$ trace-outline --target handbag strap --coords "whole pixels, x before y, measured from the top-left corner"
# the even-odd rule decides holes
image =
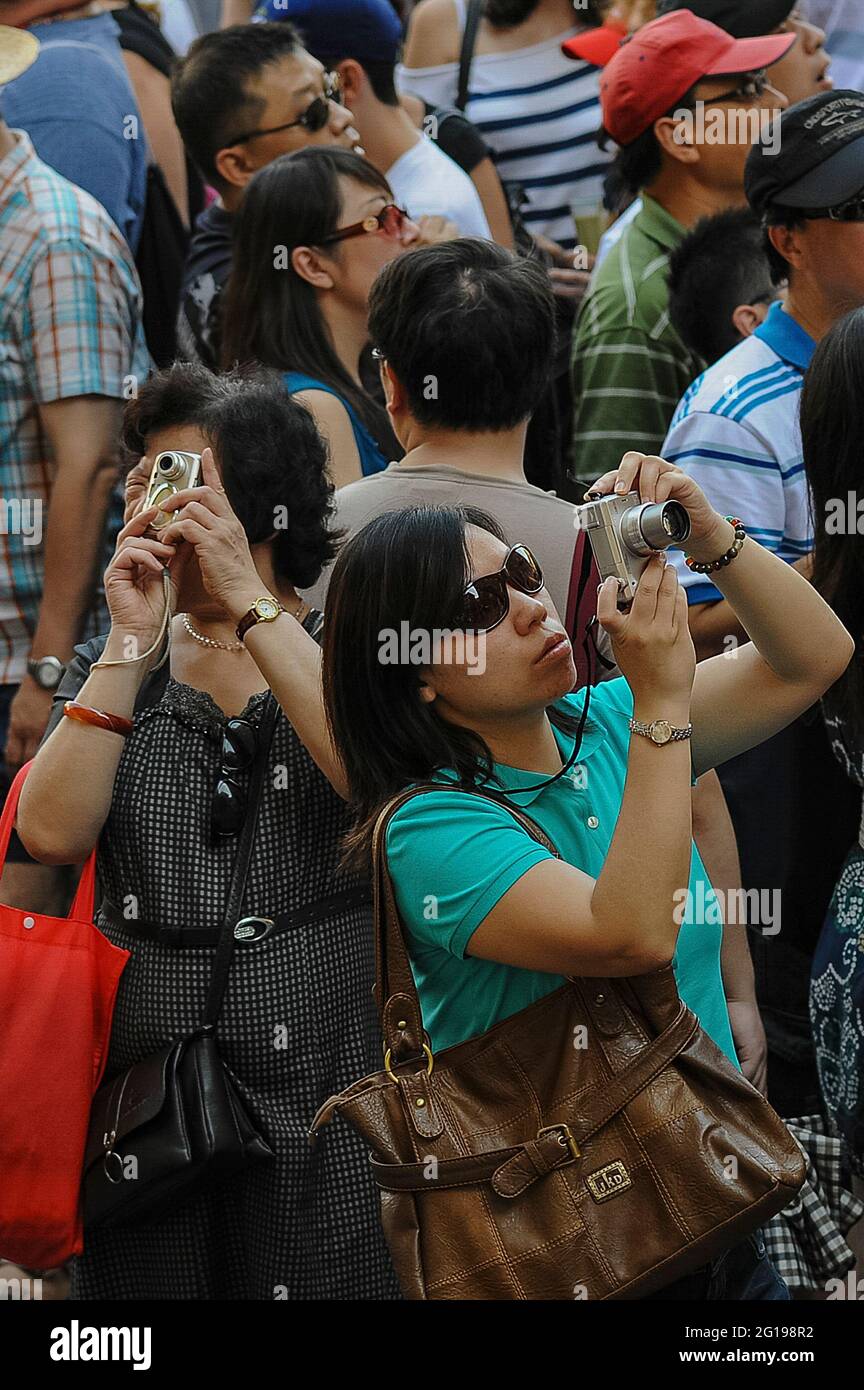
[[[267,697],[259,731],[258,747],[251,771],[246,814],[241,832],[219,939],[215,955],[211,979],[201,1027],[213,1029],[218,1021],[227,985],[235,944],[234,931],[242,905],[260,812],[264,781],[267,769],[271,742],[280,707],[271,690]]]
[[[94,914],[96,859],[95,847],[84,863],[67,920],[85,921],[92,923]],[[33,761],[32,758],[19,769],[10,787],[0,818],[0,875],[4,867],[21,791]]]
[[[482,15],[484,0],[469,0],[460,53],[457,92],[455,106],[464,113],[468,99],[470,75],[475,50],[477,33]]]
[[[539,1152],[537,1139],[503,1149],[437,1160],[436,1186],[461,1186],[496,1179],[493,1185],[501,1196],[517,1196],[533,1181],[551,1168],[573,1161],[581,1156],[579,1150],[617,1115],[686,1049],[699,1031],[699,1024],[694,1014],[681,1001],[673,1021],[620,1072],[581,1098],[578,1109],[567,1114],[566,1121],[543,1127],[551,1138],[552,1163]],[[429,1162],[386,1163],[370,1158],[373,1175],[380,1186],[391,1191],[407,1190],[420,1191],[429,1189]],[[562,1144],[561,1129],[566,1127],[568,1144]]]
[[[386,832],[393,815],[414,797],[432,792],[453,792],[454,786],[429,781],[402,792],[390,800],[378,816],[372,838],[373,896],[376,967],[375,996],[380,1015],[385,1049],[390,1051],[395,1062],[422,1054],[425,1039],[420,1002],[410,963],[404,927],[396,902],[386,854]],[[559,859],[558,850],[542,829],[503,795],[487,790],[456,788],[465,794],[491,800],[504,807],[526,832]]]

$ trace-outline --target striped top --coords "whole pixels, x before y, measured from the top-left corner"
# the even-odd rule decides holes
[[[629,448],[657,455],[678,401],[705,364],[688,350],[669,320],[667,272],[670,253],[684,237],[685,228],[651,197],[645,195],[642,208],[597,272],[582,308],[574,338],[572,369],[574,394],[572,477],[588,484],[619,465],[622,456]]]
[[[39,406],[86,395],[126,400],[150,371],[141,325],[141,291],[128,245],[100,203],[37,158],[30,140],[22,131],[15,131],[16,145],[0,162],[0,510],[0,684],[18,684],[26,673],[26,662],[42,599],[45,530],[57,464],[40,417]]]
[[[502,183],[521,186],[527,196],[524,217],[528,230],[547,236],[569,249],[576,245],[575,213],[601,210],[603,176],[612,154],[600,150],[595,139],[601,126],[598,67],[565,57],[560,44],[582,31],[575,27],[549,40],[510,52],[474,55],[465,115],[475,124],[492,152]],[[411,69],[400,66],[396,75],[400,90],[411,92],[435,106],[454,106],[457,97],[458,63]],[[465,21],[465,0],[455,0],[461,34]]]
[[[799,424],[799,407],[804,374],[815,349],[815,342],[777,301],[760,327],[716,362],[685,393],[675,413],[662,453],[696,480],[718,512],[741,517],[749,535],[790,563],[812,550],[813,532]],[[680,550],[671,553],[690,604],[721,599],[721,593],[705,576],[692,573],[685,565]]]

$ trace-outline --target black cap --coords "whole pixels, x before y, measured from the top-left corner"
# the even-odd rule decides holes
[[[657,9],[658,16],[674,10],[689,9],[698,17],[709,21],[720,27],[736,38],[747,38],[766,35],[772,32],[788,18],[799,0],[658,0]]]
[[[771,205],[807,210],[836,207],[853,198],[864,189],[864,93],[848,90],[816,94],[783,111],[771,126],[770,139],[755,143],[747,158],[744,180],[746,197],[754,211],[761,214]],[[775,127],[779,118],[779,138]]]

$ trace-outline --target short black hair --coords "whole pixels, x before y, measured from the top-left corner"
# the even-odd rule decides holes
[[[185,56],[179,59],[172,73],[171,94],[173,114],[185,146],[204,178],[218,189],[224,186],[215,165],[216,155],[239,133],[254,128],[264,107],[264,101],[250,92],[249,86],[267,66],[302,51],[302,44],[296,29],[288,22],[237,25],[205,34],[194,41]]]
[[[669,264],[669,314],[673,326],[689,349],[710,365],[740,341],[730,316],[738,305],[768,300],[774,298],[769,264],[764,248],[760,219],[748,208],[734,208],[700,220],[671,254]]]
[[[662,149],[653,130],[654,121],[648,129],[628,144],[617,149],[609,171],[616,186],[636,196],[652,184],[662,170]],[[695,100],[695,83],[664,115],[668,117],[683,109],[693,110]],[[605,129],[601,129],[598,139],[599,146],[604,150],[613,139]]]
[[[136,458],[146,452],[148,438],[156,432],[184,425],[196,426],[209,439],[221,467],[226,496],[242,524],[251,545],[273,539],[272,556],[275,574],[301,589],[311,587],[336,554],[340,534],[329,527],[333,511],[333,488],[327,474],[328,452],[310,413],[287,392],[279,374],[264,369],[240,370],[217,376],[201,365],[178,362],[148,378],[125,409],[122,434],[123,445]]]
[[[776,248],[768,234],[768,227],[779,226],[789,229],[804,227],[806,220],[802,212],[796,209],[771,204],[765,212],[762,219],[764,249],[769,264],[772,283],[778,286],[787,281],[791,283],[794,272],[793,268]]]
[[[492,242],[475,238],[462,238],[409,252],[386,266],[377,277],[369,299],[369,338],[391,365],[406,392],[411,413],[420,424],[476,432],[507,430],[532,416],[549,380],[555,344],[555,306],[547,271],[536,261],[520,258]]]

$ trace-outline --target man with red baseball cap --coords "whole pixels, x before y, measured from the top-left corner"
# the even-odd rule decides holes
[[[825,49],[825,32],[798,11],[797,0],[658,0],[657,13],[661,15],[677,10],[688,9],[698,17],[718,25],[734,38],[741,39],[780,33],[793,34],[797,40],[777,63],[771,64],[771,85],[786,97],[790,105],[832,88],[833,84],[828,72],[832,61]],[[595,259],[595,272],[641,209],[641,199],[636,198],[602,235]],[[612,42],[611,30],[602,40],[598,37],[593,40],[599,56],[594,59],[601,67],[610,61],[621,41]],[[579,37],[573,41],[572,56],[579,56]],[[601,30],[585,31],[585,39],[602,34]],[[615,12],[614,8],[607,17],[605,29]],[[572,52],[566,43],[563,50]]]
[[[644,206],[601,268],[579,317],[573,352],[574,427],[571,477],[584,485],[618,464],[628,448],[657,454],[677,402],[704,365],[690,353],[668,321],[667,257],[698,219],[744,203],[743,174],[747,152],[767,124],[768,113],[787,106],[786,98],[770,86],[763,71],[782,57],[797,39],[794,34],[777,34],[740,39],[682,9],[650,22],[624,42],[604,69],[600,87],[604,131],[620,146],[616,163],[621,179],[633,193],[644,192]]]

